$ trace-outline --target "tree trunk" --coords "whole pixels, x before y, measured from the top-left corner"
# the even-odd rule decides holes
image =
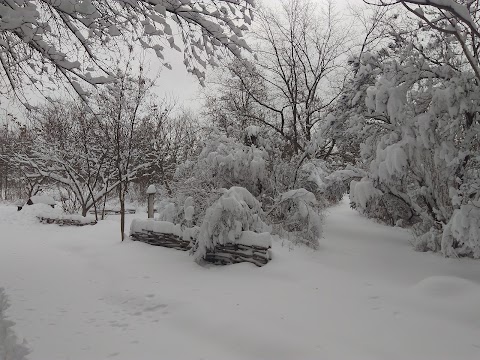
[[[125,233],[124,234],[125,228],[125,189],[123,189],[123,185],[121,183],[120,185],[119,199],[120,201],[120,211],[121,221],[120,225],[121,231],[121,241],[124,241]]]

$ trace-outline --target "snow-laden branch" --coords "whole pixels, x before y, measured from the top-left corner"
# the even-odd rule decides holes
[[[224,49],[239,57],[242,49],[251,51],[244,38],[244,32],[253,21],[254,0],[144,0],[138,1],[116,0],[112,1],[82,0],[0,0],[0,74],[14,91],[19,91],[27,78],[32,87],[38,82],[45,84],[55,79],[59,73],[81,97],[87,97],[89,93],[85,86],[115,81],[114,73],[107,64],[107,50],[119,42],[135,42],[145,48],[152,49],[162,60],[165,46],[184,52],[184,65],[203,83],[207,64],[215,65]],[[178,29],[181,34],[182,47],[175,43],[179,40],[174,34]],[[167,67],[171,67],[169,63],[161,61]],[[79,58],[87,59],[80,63]]]

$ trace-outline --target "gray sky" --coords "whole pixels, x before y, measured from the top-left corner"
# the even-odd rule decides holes
[[[170,50],[165,57],[170,60],[173,66],[172,71],[164,68],[161,72],[156,93],[161,96],[165,96],[178,100],[179,104],[189,107],[198,108],[200,105],[200,92],[201,88],[196,77],[188,73],[182,64],[183,58],[182,54]],[[348,4],[356,6],[363,4],[363,0],[332,0],[338,10],[347,9]],[[154,73],[158,71],[158,67],[162,67],[159,61],[156,61],[155,56],[151,56],[150,71]],[[279,3],[279,0],[261,0],[261,2],[271,6]],[[327,0],[311,0],[320,4],[325,3]],[[208,83],[208,74],[207,81]]]
[[[157,85],[154,91],[160,98],[166,98],[171,101],[176,101],[178,107],[184,107],[191,108],[195,111],[201,107],[201,87],[196,77],[188,73],[183,65],[183,55],[170,49],[166,49],[164,54],[166,59],[172,64],[173,69],[169,70],[163,67],[161,63],[154,54],[150,53],[146,54],[147,66],[152,77],[159,74]],[[11,113],[15,116],[22,117],[17,105],[4,99],[0,98],[0,123],[2,123],[6,113]],[[363,4],[362,0],[332,0],[338,10],[347,9],[347,4],[358,5]],[[280,0],[260,0],[270,6],[278,4]],[[325,3],[327,0],[311,0],[320,4]],[[207,73],[207,83],[208,81],[208,71]]]

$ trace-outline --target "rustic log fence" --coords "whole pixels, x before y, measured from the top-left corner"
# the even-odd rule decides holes
[[[252,263],[260,267],[266,265],[271,259],[271,253],[270,248],[260,247],[260,246],[236,244],[230,244],[228,243],[223,245],[218,245],[212,250],[208,250],[204,258],[205,261],[220,265],[225,265],[246,262]]]
[[[175,224],[162,221],[148,220],[134,220],[131,225],[130,238],[134,241],[139,241],[151,245],[164,247],[184,251],[194,250],[199,228],[185,228],[181,229],[180,225]],[[208,249],[203,259],[207,262],[219,265],[225,265],[245,262],[249,262],[261,267],[271,261],[271,246],[267,245],[263,246],[251,243],[244,244],[240,243],[217,244],[214,249]],[[263,234],[254,234],[249,231],[249,237],[262,236],[266,236]],[[265,240],[260,242],[265,244]]]
[[[174,234],[163,233],[150,230],[144,230],[144,231],[132,233],[130,236],[133,241],[139,241],[155,246],[160,246],[174,249],[184,251],[189,251],[192,247],[192,240],[185,240],[181,237]]]
[[[120,215],[122,211],[118,210],[110,209],[106,209],[105,208],[104,213],[102,209],[97,209],[97,214],[101,215],[102,213],[102,212],[106,215]],[[136,209],[125,209],[125,214],[134,214],[136,213]],[[95,214],[95,210],[93,209],[88,212],[91,214]]]
[[[97,221],[93,219],[94,220],[89,221],[73,219],[69,218],[51,218],[44,216],[37,216],[37,217],[41,223],[48,224],[55,224],[61,226],[82,226],[93,225],[97,224]]]

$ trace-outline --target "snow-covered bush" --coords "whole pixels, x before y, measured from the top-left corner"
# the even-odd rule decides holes
[[[177,203],[166,200],[162,200],[158,203],[157,207],[158,213],[155,218],[160,221],[165,221],[177,224],[185,225],[191,227],[194,222],[195,214],[195,201],[193,197],[189,196],[184,199],[183,198],[182,194],[175,199],[179,203],[183,202],[183,206],[179,206]]]
[[[177,224],[182,221],[181,213],[179,210],[178,206],[174,203],[167,200],[161,200],[157,206],[158,214],[154,218],[159,221],[164,221]]]
[[[480,204],[477,205],[471,204],[469,205],[463,205],[460,209],[456,209],[452,217],[445,227],[441,241],[441,248],[445,255],[450,256],[471,256],[480,260]]]
[[[319,212],[329,202],[322,192],[323,180],[330,172],[324,162],[312,160],[302,161],[300,155],[292,161],[283,159],[274,146],[260,136],[260,129],[251,125],[245,131],[243,136],[236,134],[237,138],[243,139],[248,146],[233,137],[228,137],[212,130],[213,135],[207,138],[203,149],[196,160],[187,162],[179,166],[176,172],[175,195],[162,204],[158,219],[182,224],[188,222],[192,225],[201,226],[205,238],[216,239],[206,245],[199,245],[203,250],[198,253],[203,254],[206,248],[214,244],[225,230],[214,227],[225,221],[226,229],[234,225],[227,223],[238,216],[247,216],[248,211],[255,209],[254,213],[261,214],[262,209],[273,214],[267,219],[276,222],[281,221],[285,223],[277,226],[277,232],[289,237],[294,242],[316,247],[321,233],[321,219]],[[218,193],[221,188],[244,188],[250,200],[242,199],[250,206],[250,210],[239,205],[224,212],[220,211],[227,198],[235,198],[239,195]],[[303,190],[302,196],[298,193],[290,199],[282,198],[282,194],[290,190],[296,183],[299,188],[307,188],[312,191]],[[251,225],[243,224],[242,230],[249,229]],[[212,219],[220,214],[225,218]],[[217,224],[206,227],[207,222]],[[240,236],[235,230],[232,234]],[[281,214],[283,210],[289,215]],[[275,199],[281,199],[279,204]]]
[[[243,231],[251,231],[261,233],[269,230],[269,228],[262,219],[264,217],[260,202],[246,189],[241,187],[233,187],[228,190],[223,189],[223,195],[207,209],[206,213],[199,231],[196,245],[193,251],[196,259],[199,260],[203,259],[207,251],[215,248],[216,245],[230,243],[235,243],[241,236]]]
[[[175,193],[171,196],[165,195],[162,200],[157,203],[156,207],[158,212],[155,218],[161,221],[167,221],[188,226],[199,226],[205,215],[206,209],[218,199],[220,195],[218,191],[204,183],[195,177],[190,177],[186,179],[182,179],[175,184]]]
[[[322,235],[322,219],[320,215],[320,209],[314,194],[302,188],[301,189],[291,190],[280,195],[272,209],[269,213],[269,218],[273,224],[273,232],[297,244],[303,244],[313,248],[318,248],[319,240]]]
[[[411,228],[413,236],[413,244],[414,248],[418,251],[425,252],[430,251],[437,252],[441,250],[442,230],[441,224],[433,222],[429,219],[424,219],[416,223]]]
[[[234,186],[244,187],[255,196],[262,194],[268,186],[270,180],[267,171],[268,155],[265,150],[254,145],[247,146],[232,137],[228,137],[214,128],[204,142],[203,148],[196,158],[179,165],[175,173],[174,180],[171,185],[174,190],[172,196],[168,197],[159,206],[159,219],[179,223],[187,222],[193,225],[200,225],[205,215],[207,208],[219,199],[218,189],[227,188]],[[252,127],[249,134],[250,142],[257,133]]]
[[[25,341],[20,344],[12,328],[15,323],[7,319],[5,312],[9,305],[6,295],[3,288],[0,288],[0,360],[26,360],[26,357],[30,352],[27,347]]]
[[[240,143],[235,139],[217,133],[217,137],[210,139],[200,154],[198,161],[198,166],[204,168],[207,172],[207,176],[210,176],[210,180],[216,188],[220,188],[239,185],[246,188],[254,195],[260,194],[265,186],[267,173],[266,166],[268,159],[268,155],[266,151],[255,146],[248,146]]]
[[[367,175],[367,173],[361,169],[348,165],[347,167],[342,169],[331,172],[324,180],[324,187],[323,192],[326,198],[330,200],[330,204],[338,202],[342,199],[344,195],[350,192],[351,181],[357,181],[361,179]]]
[[[368,178],[363,178],[359,181],[353,180],[350,185],[350,199],[351,207],[355,209],[367,217],[379,220],[385,224],[403,226],[412,225],[413,218],[414,214],[409,204],[399,197],[387,192],[383,192],[376,188]]]
[[[279,195],[292,189],[296,189],[303,188],[314,194],[318,203],[318,207],[321,208],[337,203],[348,190],[348,186],[329,178],[332,172],[328,163],[322,160],[314,159],[304,160],[303,156],[294,157],[288,161],[277,156],[271,156],[272,160],[268,189],[265,195],[272,196],[272,202],[267,205],[272,206],[275,198]],[[297,164],[301,162],[300,166]]]

